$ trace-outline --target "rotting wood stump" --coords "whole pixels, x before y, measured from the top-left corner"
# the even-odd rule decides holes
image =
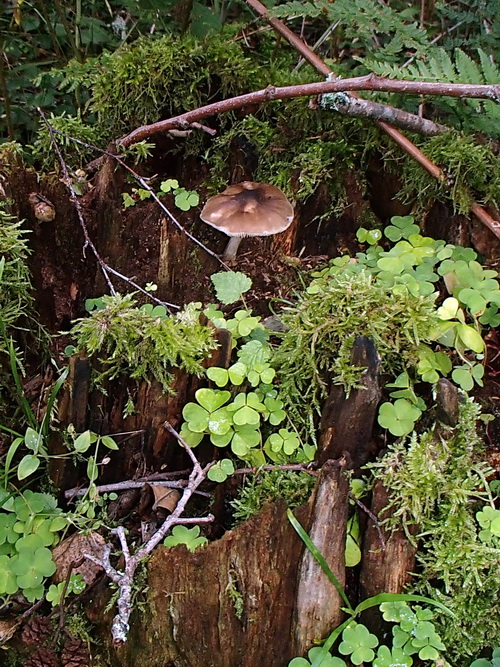
[[[107,581],[88,593],[89,613],[108,653],[110,667],[253,667],[257,665],[280,667],[329,633],[342,618],[337,592],[313,561],[288,521],[284,503],[274,503],[250,520],[192,555],[183,546],[170,550],[159,547],[149,561],[146,603],[133,612],[129,641],[117,651],[111,644],[109,616],[103,610],[111,592]],[[90,235],[104,261],[142,285],[155,281],[159,288],[154,296],[180,304],[199,299],[211,300],[209,275],[219,269],[217,262],[185,238],[150,201],[126,211],[122,208],[123,173],[107,160],[93,189],[80,199]],[[187,467],[183,451],[161,425],[167,419],[177,428],[184,403],[192,399],[200,381],[176,371],[174,383],[175,396],[164,396],[159,385],[146,383],[133,390],[138,412],[124,419],[123,411],[131,386],[120,380],[109,384],[107,397],[91,387],[89,361],[81,356],[70,360],[70,375],[60,401],[59,418],[61,425],[73,424],[78,433],[88,428],[102,435],[137,431],[117,452],[110,452],[111,463],[103,469],[98,483],[121,481],[161,469],[176,470]],[[36,306],[42,323],[52,333],[68,327],[71,320],[84,314],[84,301],[108,290],[88,247],[84,253],[84,237],[66,188],[57,177],[37,179],[35,172],[19,168],[8,177],[16,211],[30,230],[31,260]],[[346,581],[343,546],[348,505],[348,488],[343,468],[362,465],[370,455],[371,429],[379,396],[376,361],[369,342],[363,341],[357,359],[367,365],[366,388],[348,396],[333,389],[322,419],[321,462],[324,468],[310,504],[295,514],[314,539],[341,583]],[[287,265],[275,259],[281,255],[336,253],[338,246],[353,244],[357,222],[350,207],[342,218],[322,222],[321,235],[312,219],[321,211],[322,189],[299,210],[289,232],[272,240],[248,242],[249,250],[237,265],[254,279],[253,303],[280,295],[280,273]],[[370,528],[366,531],[362,580],[373,585],[364,594],[380,592],[390,583],[387,576],[377,576],[382,563],[387,573],[394,566],[391,551],[381,557],[378,533]],[[179,215],[180,222],[216,252],[225,242],[221,235],[197,225],[194,212]],[[56,206],[55,221],[38,223],[29,205],[29,193],[40,192]],[[51,467],[51,477],[61,490],[74,486],[77,470],[57,461]],[[221,333],[220,347],[208,364],[228,367],[230,350]],[[214,449],[198,447],[197,452],[205,462],[214,459]],[[51,453],[61,453],[63,443],[51,438]],[[393,580],[396,587],[403,584],[405,570]],[[132,288],[121,283],[116,287],[124,293]],[[176,174],[187,188],[194,184]],[[368,205],[357,193],[359,208]]]

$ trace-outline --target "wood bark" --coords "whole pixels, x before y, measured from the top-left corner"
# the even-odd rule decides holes
[[[345,459],[340,461],[329,461],[324,464],[315,493],[312,523],[309,534],[315,545],[325,558],[330,568],[343,587],[346,581],[345,562],[346,524],[348,516],[348,499],[349,483],[345,471]],[[302,655],[313,645],[314,641],[324,638],[342,621],[343,613],[341,609],[343,604],[339,594],[310,552],[306,550],[302,556],[299,568],[296,602],[293,630],[294,647],[297,655]]]
[[[364,536],[362,555],[362,563],[359,580],[360,584],[360,599],[365,599],[383,592],[392,593],[401,593],[411,579],[411,574],[415,569],[415,558],[416,548],[410,543],[403,530],[387,531],[382,524],[379,528],[386,546],[381,543],[380,534],[373,521],[369,521]],[[388,503],[388,496],[387,492],[381,483],[377,482],[373,490],[371,510],[374,515],[378,517],[380,523],[391,515],[384,509]],[[378,612],[369,609],[366,613],[366,622],[373,627],[380,627],[380,618]]]
[[[357,337],[354,343],[351,361],[354,366],[367,368],[361,380],[362,389],[353,389],[348,396],[342,386],[334,385],[324,407],[320,427],[319,464],[323,463],[329,459],[347,456],[349,461],[349,467],[357,469],[366,463],[369,459],[371,438],[377,407],[380,400],[381,393],[378,380],[379,357],[372,340],[365,337]]]
[[[144,614],[138,611],[133,615],[130,641],[118,651],[114,664],[126,667],[164,667],[169,664],[178,667],[254,667],[259,664],[285,667],[294,655],[290,634],[294,603],[296,576],[303,544],[286,517],[286,504],[269,504],[259,515],[235,530],[227,532],[221,539],[194,553],[189,553],[183,546],[172,549],[157,548],[148,566],[148,599]],[[307,527],[308,509],[298,513],[299,520]]]

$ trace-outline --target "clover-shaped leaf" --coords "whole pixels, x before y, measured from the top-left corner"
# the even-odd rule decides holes
[[[167,193],[171,191],[179,188],[179,182],[175,179],[167,179],[160,184],[160,190],[165,193]]]
[[[241,458],[246,459],[251,451],[251,450],[260,445],[261,441],[261,435],[258,429],[251,425],[240,425],[242,426],[235,425],[235,431],[231,443],[231,448],[234,454]]]
[[[463,364],[463,365],[455,367],[452,373],[452,378],[454,382],[460,386],[463,390],[467,392],[473,389],[474,383],[475,381],[479,386],[483,386],[483,382],[482,380],[484,373],[484,367],[480,364]]]
[[[380,609],[382,612],[384,620],[399,623],[404,620],[415,622],[415,615],[406,602],[402,601],[397,601],[395,602],[385,602],[380,605]]]
[[[191,528],[181,525],[177,525],[172,529],[172,534],[165,539],[163,543],[165,547],[173,547],[179,545],[185,545],[189,551],[194,552],[198,547],[206,545],[209,541],[204,537],[200,535],[200,529],[198,525]]]
[[[204,388],[196,390],[195,397],[199,404],[210,413],[215,411],[226,403],[230,399],[231,395],[229,391],[221,391]]]
[[[180,432],[180,435],[190,447],[195,447],[203,440],[204,434],[204,429],[199,432],[192,431],[189,427],[188,422],[183,422]]]
[[[211,280],[216,290],[217,299],[226,305],[233,303],[241,299],[242,294],[248,291],[252,284],[252,279],[240,272],[227,271],[214,274],[211,276]]]
[[[480,324],[491,326],[489,327],[493,328],[500,326],[500,313],[497,306],[494,305],[487,308],[483,314],[479,319]]]
[[[183,188],[177,188],[174,192],[175,197],[174,198],[175,204],[179,209],[183,211],[187,211],[191,208],[198,205],[199,201],[199,195],[194,191],[188,191]]]
[[[234,466],[233,462],[229,459],[222,459],[212,466],[209,470],[207,476],[211,481],[218,482],[224,482],[228,477],[234,473]]]
[[[442,320],[450,320],[455,318],[460,309],[460,305],[457,299],[453,297],[448,297],[438,309],[437,312],[438,317]]]
[[[0,555],[0,595],[10,595],[16,593],[19,587],[17,583],[16,578],[11,566],[13,561],[14,560],[7,555]]]
[[[404,398],[400,398],[393,403],[386,402],[382,404],[379,410],[378,422],[382,427],[387,429],[395,436],[400,437],[408,434],[413,430],[415,422],[421,417],[421,410]]]
[[[403,238],[408,238],[411,234],[416,234],[420,231],[418,226],[414,224],[414,220],[412,216],[393,216],[391,219],[391,224],[384,229],[384,234],[390,241],[396,242]]]
[[[410,667],[413,662],[412,656],[405,655],[401,648],[392,647],[392,650],[383,645],[378,648],[376,657],[373,662],[373,667]]]
[[[364,662],[369,662],[373,661],[375,654],[373,650],[378,644],[378,638],[369,632],[367,628],[361,624],[353,623],[344,629],[342,636],[342,641],[339,646],[339,652],[345,655],[350,655],[350,659],[353,664],[358,665]]]

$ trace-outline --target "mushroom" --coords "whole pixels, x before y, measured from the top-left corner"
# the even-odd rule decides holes
[[[294,214],[294,208],[281,190],[272,185],[247,181],[229,186],[223,193],[208,199],[200,215],[203,221],[228,235],[230,239],[222,256],[225,261],[234,260],[242,238],[249,236],[269,236],[286,230],[292,222]]]

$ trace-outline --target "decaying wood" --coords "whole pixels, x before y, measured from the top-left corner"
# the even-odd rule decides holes
[[[86,430],[88,400],[91,378],[91,363],[84,355],[75,355],[69,361],[69,371],[65,386],[61,393],[58,405],[58,420],[65,425],[72,424],[77,434]],[[51,434],[49,446],[51,457],[49,461],[49,473],[52,483],[59,489],[63,490],[68,488],[77,481],[77,470],[73,461],[65,457],[60,458],[56,455],[67,454],[67,449],[58,432]]]
[[[324,557],[330,568],[341,584],[345,586],[345,559],[346,525],[348,514],[348,495],[349,485],[347,477],[344,473],[346,460],[329,461],[324,464],[316,489],[311,527],[309,533],[312,540]],[[302,655],[312,646],[314,641],[326,637],[342,620],[342,601],[339,595],[309,550],[303,552],[299,568],[293,632],[293,643],[297,655]]]
[[[372,522],[368,522],[363,541],[362,564],[360,575],[360,600],[383,592],[392,593],[401,593],[411,579],[411,574],[415,568],[415,558],[416,548],[409,542],[403,530],[388,531],[381,527],[385,542],[385,549],[382,548],[378,532]],[[371,510],[382,521],[389,515],[383,511],[388,502],[387,492],[381,483],[377,482],[373,490]],[[367,621],[371,623],[379,623],[380,619],[378,614],[367,612]]]
[[[320,465],[329,459],[339,458],[344,455],[348,457],[350,467],[357,469],[369,460],[371,436],[376,413],[381,394],[378,379],[379,357],[373,341],[366,337],[356,337],[350,362],[355,366],[367,369],[361,380],[362,389],[353,389],[348,396],[341,386],[334,385],[324,407],[320,427],[320,440],[318,458]]]
[[[148,564],[148,603],[143,612],[135,611],[132,617],[130,641],[119,649],[116,664],[125,667],[164,667],[169,664],[178,667],[252,667],[259,665],[285,667],[294,655],[290,639],[290,631],[294,606],[296,576],[303,544],[286,518],[286,504],[269,504],[259,515],[234,530],[227,532],[221,539],[194,553],[190,553],[183,547],[167,550],[159,547]],[[307,511],[298,512],[299,521],[307,528]]]

